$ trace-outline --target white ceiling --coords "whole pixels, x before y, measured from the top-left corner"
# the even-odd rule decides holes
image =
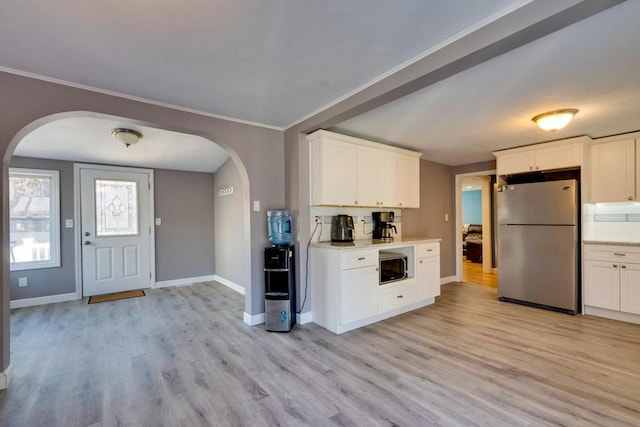
[[[0,0],[0,69],[37,76],[240,121],[284,129],[447,45],[531,4],[531,0],[351,0],[347,1],[313,0],[219,0],[184,2],[161,2]],[[492,150],[584,134],[600,136],[640,129],[640,0],[628,1],[402,98],[336,125],[336,130],[425,152],[425,159],[455,165],[491,159]],[[67,132],[56,136],[56,126],[45,129],[19,145],[17,154],[38,156],[46,147],[67,148],[82,156],[114,143],[103,131],[114,124],[80,120],[58,124]],[[133,149],[141,151],[160,146],[168,153],[144,153],[144,158],[167,158],[154,167],[170,167],[175,155],[171,147],[202,143],[198,138],[177,144],[177,134],[144,128],[145,138],[120,158],[109,158],[115,151],[106,149],[101,163],[131,161]],[[555,135],[536,130],[529,118],[538,113],[563,106],[581,109],[572,125]],[[554,4],[573,5],[579,0],[557,0]]]
[[[14,151],[14,155],[19,156],[34,157],[92,163],[105,163],[118,165],[205,172],[214,172],[227,160],[228,154],[223,148],[202,137],[137,125],[133,126],[125,121],[90,117],[75,117],[62,119],[45,124],[26,135]],[[123,127],[139,131],[143,135],[139,142],[128,147],[111,136],[110,130]]]

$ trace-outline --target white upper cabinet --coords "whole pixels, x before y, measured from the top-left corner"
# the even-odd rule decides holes
[[[494,152],[497,159],[497,171],[498,175],[510,175],[520,173],[539,171],[546,171],[582,166],[582,152],[583,138],[572,138],[574,139],[541,144]]]
[[[314,140],[310,147],[311,167],[311,205],[339,205],[348,206],[357,204],[357,188],[356,184],[357,158],[357,150],[355,145],[329,137],[325,137]]]
[[[310,151],[311,205],[379,207],[408,207],[419,207],[420,198],[419,165],[420,153],[321,130],[309,135]]]
[[[364,146],[357,146],[357,204],[361,206],[395,206],[396,198],[396,184],[397,180],[396,171],[396,157],[395,153]]]
[[[636,177],[640,169],[640,157],[637,140],[633,138],[617,139],[594,143],[590,148],[591,159],[590,180],[590,202],[596,203],[605,202],[618,202],[640,200],[638,193],[640,189],[640,177]]]
[[[397,171],[397,193],[398,201],[397,206],[401,208],[416,208],[420,207],[420,158],[415,156],[410,156],[402,154],[398,154],[396,159]]]

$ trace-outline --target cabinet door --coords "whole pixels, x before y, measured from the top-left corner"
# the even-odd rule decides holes
[[[635,186],[636,194],[635,199],[636,201],[640,201],[640,139],[636,139],[635,143],[636,161],[636,181]]]
[[[370,147],[358,146],[357,149],[357,205],[362,206],[379,206],[378,192],[379,156],[378,150]]]
[[[595,144],[591,147],[591,198],[590,202],[621,202],[635,199],[635,141],[633,139]]]
[[[517,173],[534,171],[535,155],[533,151],[523,151],[518,153],[500,154],[497,158],[497,171],[499,175],[507,175]]]
[[[341,271],[341,277],[340,300],[341,324],[344,325],[371,317],[376,315],[378,311],[378,272],[376,267],[366,267]]]
[[[397,168],[397,192],[398,202],[397,206],[403,208],[416,208],[420,207],[420,158],[398,154],[396,162]]]
[[[610,262],[596,261],[585,261],[584,294],[584,303],[586,305],[614,310],[620,310],[620,294],[619,271],[619,264]]]
[[[581,164],[581,145],[578,143],[572,143],[555,146],[542,148],[536,151],[535,156],[536,161],[534,168],[536,170],[549,170],[580,166]]]
[[[439,255],[434,257],[418,258],[417,261],[418,298],[421,299],[432,298],[440,295],[440,259]]]
[[[311,201],[312,205],[334,205],[351,206],[356,203],[356,173],[357,167],[356,158],[356,145],[322,136],[320,141],[314,142],[311,149],[312,181],[312,188]]]
[[[358,146],[357,151],[357,173],[358,205],[363,206],[374,206],[378,207],[387,206],[396,206],[397,177],[396,174],[396,154],[391,152],[370,147]]]
[[[620,264],[620,307],[621,311],[638,314],[640,314],[640,264],[628,264]]]

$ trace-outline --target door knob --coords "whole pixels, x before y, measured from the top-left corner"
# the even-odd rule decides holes
[[[90,232],[86,231],[84,232],[84,236],[90,236]]]
[[[90,245],[91,243],[91,242],[87,240],[82,244],[86,245]]]

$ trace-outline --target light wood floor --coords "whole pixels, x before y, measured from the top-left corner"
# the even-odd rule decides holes
[[[469,261],[463,256],[462,269],[462,281],[466,283],[482,285],[497,288],[497,274],[489,273],[483,273],[483,268],[481,263],[476,263]]]
[[[572,316],[497,301],[494,288],[456,283],[443,286],[443,293],[434,305],[338,336],[312,324],[298,325],[291,333],[268,333],[263,326],[250,327],[242,322],[244,298],[221,285],[202,284],[149,291],[147,297],[90,305],[80,301],[14,310],[11,315],[12,361],[16,375],[9,389],[0,393],[0,424],[4,426],[197,426],[303,426],[347,425],[360,426],[396,425],[403,426],[638,426],[640,419],[640,326],[585,316]]]

